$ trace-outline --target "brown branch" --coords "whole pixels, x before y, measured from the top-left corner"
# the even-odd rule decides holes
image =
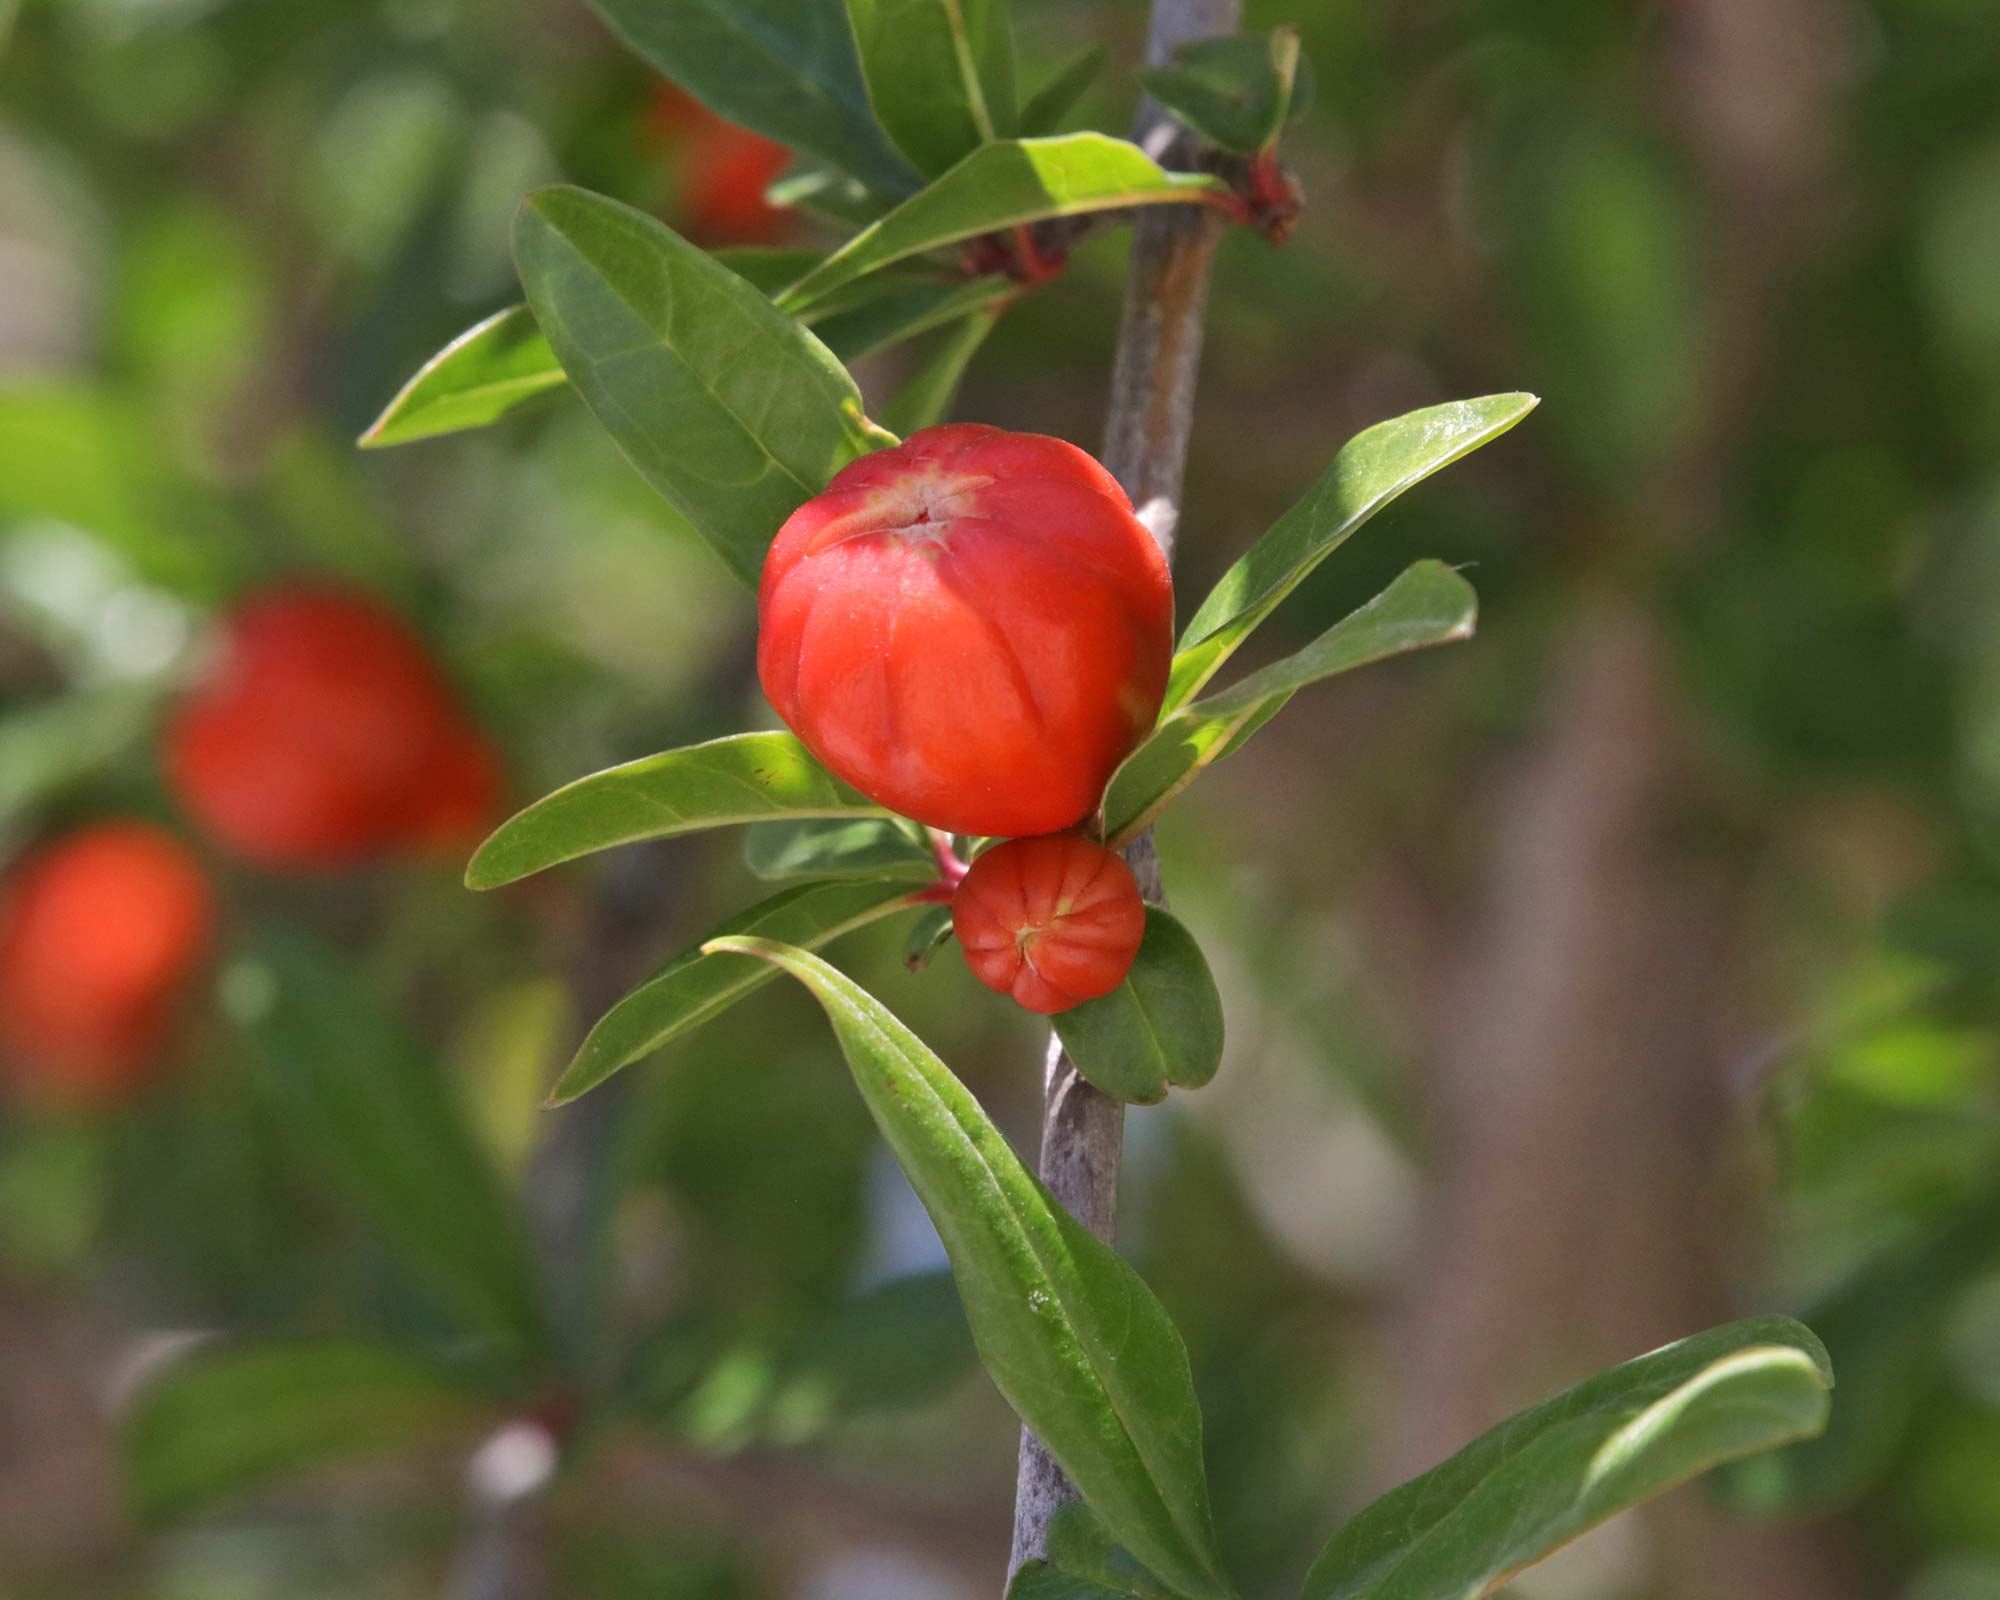
[[[1128,281],[1112,379],[1103,457],[1171,560],[1193,411],[1211,263],[1227,220],[1203,207],[1145,208],[1135,220]],[[1052,1037],[1045,1067],[1045,1106],[1039,1172],[1055,1197],[1100,1238],[1114,1237],[1124,1107],[1084,1083]],[[1009,1578],[1023,1562],[1043,1555],[1047,1524],[1058,1508],[1078,1497],[1066,1477],[1032,1433],[1023,1430]],[[1232,32],[1240,19],[1241,0],[1154,0],[1147,45],[1148,62],[1161,63],[1185,40]],[[1162,109],[1148,101],[1140,109],[1133,137],[1165,165],[1187,165],[1177,125]],[[1157,856],[1150,830],[1125,852],[1149,901],[1164,900]]]

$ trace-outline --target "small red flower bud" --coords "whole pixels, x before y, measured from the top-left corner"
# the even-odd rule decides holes
[[[1077,836],[1060,835],[1015,840],[997,845],[978,857],[958,889],[952,904],[953,928],[972,973],[982,983],[1035,1013],[1054,1014],[1116,990],[1131,967],[1145,932],[1145,909],[1131,871],[1120,855]]]
[[[821,762],[860,791],[898,813],[950,832],[1015,838],[1056,832],[1092,813],[1113,770],[1154,722],[1164,693],[1172,646],[1172,592],[1166,561],[1115,479],[1084,451],[1054,438],[968,424],[930,428],[852,463],[788,519],[769,550],[760,587],[759,675],[771,704]]]
[[[498,773],[492,750],[480,740],[421,641],[398,619],[364,598],[331,589],[288,586],[255,595],[226,618],[222,650],[211,671],[185,695],[165,733],[164,761],[168,783],[187,812],[244,860],[274,868],[337,868],[475,836],[497,799]]]
[[[214,919],[213,896],[203,871],[182,845],[160,829],[133,821],[90,826],[40,848],[15,870],[0,918],[0,1067],[11,1086],[30,1099],[97,1105],[122,1098],[138,1086],[157,1057],[176,1004],[210,944]]]

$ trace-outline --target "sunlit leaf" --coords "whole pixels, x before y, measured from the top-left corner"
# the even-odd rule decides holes
[[[1200,1418],[1184,1347],[1166,1312],[1130,1267],[1073,1219],[1025,1167],[979,1105],[941,1061],[878,1001],[818,958],[770,941],[734,937],[710,945],[773,963],[801,980],[825,1009],[870,1111],[933,1220],[951,1260],[975,1343],[998,1388],[1125,1547],[1193,1600],[1226,1600],[1232,1593],[1217,1551],[1202,1459]]]
[[[1104,800],[1106,837],[1114,845],[1128,842],[1209,766],[1237,750],[1303,686],[1394,655],[1469,638],[1476,620],[1477,598],[1469,583],[1443,563],[1425,560],[1406,570],[1389,588],[1300,651],[1262,669],[1226,689],[1173,711],[1113,775]]]
[[[387,447],[490,424],[568,382],[527,306],[518,305],[490,316],[464,332],[428,361],[409,381],[358,440],[363,448]]]

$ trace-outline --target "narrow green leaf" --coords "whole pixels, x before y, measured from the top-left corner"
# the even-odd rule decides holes
[[[615,1004],[593,1027],[547,1099],[551,1107],[572,1101],[623,1069],[715,1017],[774,978],[774,969],[706,953],[706,940],[675,957]],[[914,906],[912,880],[905,875],[890,878],[832,879],[794,885],[726,920],[708,938],[756,934],[805,949],[819,949],[851,931]]]
[[[632,49],[702,102],[733,121],[849,173],[885,194],[904,194],[917,187],[917,175],[887,141],[868,102],[851,33],[840,6],[818,0],[592,0]]]
[[[999,321],[999,308],[969,317],[941,338],[929,358],[882,407],[883,425],[904,436],[944,421],[951,411],[971,361]]]
[[[123,1424],[120,1443],[126,1484],[134,1510],[142,1521],[159,1522],[184,1517],[298,1471],[364,1456],[392,1454],[452,1441],[497,1412],[494,1400],[435,1362],[389,1346],[358,1341],[199,1348],[158,1373],[142,1388]]]
[[[794,210],[841,232],[866,227],[885,213],[894,203],[839,170],[802,157],[787,168],[764,190],[767,203],[777,208]]]
[[[944,171],[982,143],[1014,132],[1013,44],[1004,0],[846,0],[846,9],[859,54],[863,78],[877,118],[889,138],[920,172],[931,175]]]
[[[1254,629],[1322,561],[1387,504],[1424,479],[1509,430],[1539,402],[1533,395],[1512,393],[1428,408],[1372,427],[1348,442],[1316,484],[1227,571],[1185,628],[1172,671],[1163,714],[1185,705]]]
[[[748,585],[755,586],[769,541],[792,510],[819,491],[839,468],[885,441],[862,417],[860,395],[848,373],[819,340],[740,277],[651,216],[573,187],[531,194],[516,221],[515,253],[533,312],[573,384],[625,454]]]
[[[769,880],[799,878],[908,876],[920,883],[936,876],[936,858],[929,845],[918,836],[914,824],[890,817],[858,820],[821,819],[760,824],[746,831],[743,855],[746,866],[757,876]]]
[[[947,904],[929,907],[913,924],[905,946],[904,961],[910,972],[923,972],[954,934],[954,926],[950,908]]]
[[[1376,598],[1335,625],[1302,650],[1252,674],[1223,691],[1173,711],[1113,775],[1105,796],[1106,837],[1114,846],[1130,841],[1210,765],[1235,752],[1304,686],[1387,657],[1471,637],[1478,603],[1471,585],[1443,563],[1425,560],[1410,567]]]
[[[1224,1036],[1223,1010],[1210,970],[1194,938],[1168,911],[1148,906],[1144,939],[1127,978],[1110,994],[1058,1014],[1053,1023],[1064,1048],[1082,1076],[1102,1092],[1125,1102],[1148,1104],[1164,1099],[1170,1086],[1199,1087],[1212,1079],[1220,1063]]]
[[[1049,138],[1001,141],[984,145],[844,245],[777,299],[780,306],[794,313],[803,312],[837,288],[911,256],[994,231],[1059,216],[1164,203],[1223,203],[1227,187],[1209,175],[1167,173],[1134,144],[1097,133],[1079,133]]]
[[[507,820],[479,847],[465,874],[468,888],[492,889],[575,858],[618,845],[741,823],[811,817],[882,817],[888,814],[825,771],[794,736],[780,731],[734,735],[644,758],[577,779]]]
[[[1269,148],[1276,140],[1290,114],[1299,61],[1296,33],[1281,29],[1274,38],[1231,37],[1196,40],[1178,46],[1169,64],[1140,70],[1138,77],[1147,93],[1196,132],[1223,149],[1247,155]]]
[[[943,327],[954,326],[982,314],[990,315],[1022,294],[1022,287],[1000,276],[941,283],[919,282],[866,296],[860,303],[837,314],[811,317],[817,334],[843,361],[853,361]],[[865,289],[881,281],[872,277],[857,286]]]
[[[297,934],[267,937],[258,948],[245,982],[267,1002],[251,1028],[275,1102],[295,1135],[362,1210],[405,1265],[474,1329],[513,1346],[534,1345],[543,1333],[538,1287],[520,1220],[479,1150],[445,1077],[380,1008],[373,995],[321,946]]]
[[[1023,104],[1019,119],[1019,133],[1023,138],[1052,135],[1102,71],[1110,54],[1103,46],[1090,46],[1061,65],[1046,84]]]
[[[1132,1269],[1065,1212],[1021,1162],[975,1100],[937,1057],[879,1002],[818,958],[770,941],[730,937],[707,948],[756,956],[798,977],[826,1010],[868,1108],[936,1225],[952,1263],[975,1343],[996,1385],[1124,1546],[1192,1600],[1224,1600],[1232,1594],[1217,1551],[1202,1459],[1200,1419],[1184,1347],[1164,1310]]]
[[[1307,1579],[1302,1600],[1463,1600],[1486,1594],[1593,1526],[1724,1461],[1816,1434],[1825,1426],[1833,1377],[1823,1348],[1809,1331],[1787,1317],[1764,1317],[1726,1325],[1607,1371],[1491,1429],[1442,1465],[1379,1498],[1349,1523],[1324,1551]]]
[[[560,367],[527,306],[516,305],[486,318],[453,340],[421,367],[357,441],[362,448],[382,448],[487,425],[567,382]]]

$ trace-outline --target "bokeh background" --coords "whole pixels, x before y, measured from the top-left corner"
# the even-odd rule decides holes
[[[1476,642],[1311,691],[1162,824],[1169,890],[1218,970],[1231,1038],[1215,1085],[1131,1116],[1122,1238],[1187,1333],[1205,1406],[1224,1545],[1256,1596],[1285,1594],[1344,1513],[1532,1397],[1677,1335],[1750,1310],[1811,1314],[1842,1375],[1830,1438],[1611,1526],[1509,1591],[1556,1600],[1994,1600],[2000,1577],[2000,7],[1991,0],[1253,0],[1251,24],[1299,23],[1319,92],[1287,148],[1311,207],[1287,248],[1232,237],[1219,264],[1181,544],[1183,610],[1361,426],[1423,403],[1523,387],[1545,402],[1519,430],[1393,507],[1266,626],[1260,649],[1300,644],[1420,554],[1469,564],[1485,609]],[[159,776],[163,714],[238,596],[305,574],[370,593],[418,629],[503,757],[515,801],[598,766],[770,720],[754,685],[752,604],[567,398],[495,430],[364,456],[354,436],[441,341],[512,297],[507,230],[524,190],[563,176],[686,221],[689,162],[652,79],[575,0],[0,0],[0,849],[13,856],[97,818],[150,817],[200,852],[222,902],[218,938],[147,1092],[98,1111],[0,1110],[0,1592],[9,1598],[963,1597],[995,1593],[1010,1504],[1016,1429],[966,1353],[928,1225],[875,1139],[816,1010],[780,986],[563,1113],[536,1101],[607,1000],[757,892],[731,835],[628,850],[483,898],[441,856],[309,874],[248,869],[180,817]],[[519,1205],[574,1372],[619,1399],[540,1484],[575,1397],[558,1379],[463,1415],[355,1414],[326,1461],[258,1420],[309,1405],[277,1360],[262,1392],[158,1421],[135,1468],[132,1398],[175,1352],[359,1341],[479,1365],[382,1197],[328,1156],[324,1106],[288,1090],[306,1062],[407,1124],[398,1135],[474,1147]],[[1124,243],[1111,236],[1011,312],[972,371],[958,415],[1097,442]],[[1038,1029],[973,985],[952,953],[913,977],[887,927],[839,951],[1029,1141],[1038,1107]],[[1136,0],[1016,0],[1028,81],[1093,40],[1114,53],[1088,118],[1122,128],[1144,19]]]

